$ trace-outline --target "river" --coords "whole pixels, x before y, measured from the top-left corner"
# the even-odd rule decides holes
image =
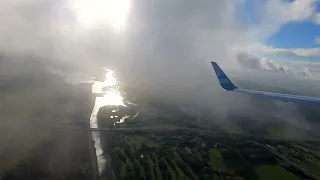
[[[118,84],[113,71],[106,69],[107,72],[106,72],[104,81],[94,81],[93,85],[92,86],[92,93],[94,94],[98,94],[100,95],[95,97],[95,102],[90,118],[90,127],[93,128],[98,128],[97,115],[100,108],[101,107],[111,105],[125,106],[123,99],[120,92],[117,90],[118,86]],[[105,168],[107,162],[103,155],[103,150],[101,144],[100,136],[100,132],[98,131],[93,131],[92,133],[92,137],[94,141],[94,144],[96,153],[98,170],[100,175],[102,174]],[[121,119],[120,124],[125,118],[129,118],[126,116]]]

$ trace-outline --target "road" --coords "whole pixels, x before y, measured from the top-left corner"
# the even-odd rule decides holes
[[[177,127],[167,128],[149,127],[143,127],[141,128],[91,128],[88,130],[93,131],[126,131],[153,131],[151,132],[158,131],[173,131],[182,130],[186,130],[194,132],[201,132],[201,133],[205,132],[209,132],[212,133],[217,131],[208,130],[210,129],[206,130],[197,128],[187,128],[181,127],[183,128]]]

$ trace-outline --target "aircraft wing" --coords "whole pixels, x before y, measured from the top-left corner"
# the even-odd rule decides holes
[[[298,103],[303,104],[320,105],[320,98],[315,97],[303,96],[288,94],[277,93],[262,91],[258,91],[246,89],[239,88],[233,84],[230,80],[218,65],[216,62],[211,62],[211,63],[216,74],[220,84],[224,89],[228,91],[232,91],[245,94],[261,97],[288,102]]]

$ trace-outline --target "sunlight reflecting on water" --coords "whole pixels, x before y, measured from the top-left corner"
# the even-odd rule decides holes
[[[131,116],[126,115],[120,119],[117,123],[123,123],[125,119],[129,118]]]
[[[113,105],[120,105],[125,106],[123,100],[122,95],[121,97],[120,93],[114,92],[106,92],[106,94],[101,97],[97,97],[96,101],[98,101],[96,102],[102,105],[100,106]]]
[[[103,82],[97,81],[94,82],[92,86],[92,93],[95,94],[102,94],[102,96],[98,96],[95,100],[95,104],[91,114],[90,121],[90,127],[92,128],[96,128],[98,127],[97,116],[98,112],[101,107],[110,105],[121,106],[125,106],[123,99],[120,92],[114,88],[117,88],[117,81],[114,75],[114,72],[110,70],[106,70],[108,71],[105,75],[105,79]],[[101,145],[100,134],[98,131],[94,131],[93,133],[92,131],[92,137],[94,141],[96,150],[96,153],[98,168],[100,175],[101,175],[105,168],[106,163],[106,159],[104,158],[103,153],[102,147]],[[123,123],[124,119],[129,118],[126,116],[121,119]]]

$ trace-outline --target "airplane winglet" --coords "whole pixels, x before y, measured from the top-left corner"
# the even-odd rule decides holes
[[[230,81],[230,80],[218,65],[216,62],[211,62],[211,63],[216,74],[220,84],[224,89],[228,91],[232,91],[238,88]]]

